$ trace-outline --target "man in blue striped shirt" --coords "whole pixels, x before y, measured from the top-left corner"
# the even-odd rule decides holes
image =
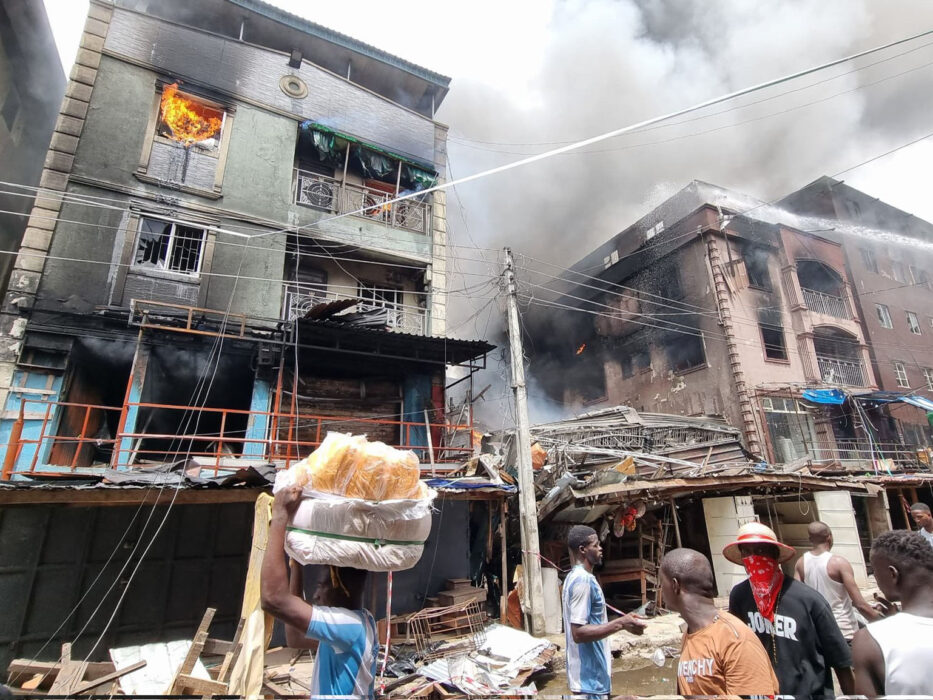
[[[586,525],[573,526],[568,535],[568,544],[573,568],[564,581],[562,598],[567,660],[568,686],[573,693],[592,698],[605,698],[611,693],[611,655],[607,637],[621,630],[641,635],[646,625],[637,615],[629,613],[608,623],[605,598],[593,572],[594,568],[602,563],[602,551],[596,531]]]
[[[325,567],[325,575],[319,583],[310,604],[303,599],[301,567],[294,565],[290,582],[284,554],[286,524],[302,496],[300,486],[279,491],[274,502],[267,546],[262,565],[261,590],[263,609],[284,623],[289,646],[317,649],[311,685],[311,698],[373,698],[378,646],[375,621],[370,613],[361,607],[367,572],[349,568]]]

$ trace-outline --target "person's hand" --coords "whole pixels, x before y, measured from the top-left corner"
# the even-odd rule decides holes
[[[290,486],[281,490],[276,494],[273,505],[272,512],[273,518],[277,517],[288,521],[300,502],[302,494],[302,488],[299,486]]]
[[[886,599],[875,592],[873,595],[875,602],[872,606],[875,609],[884,617],[892,615],[898,612],[899,610],[896,604]]]
[[[647,626],[642,617],[634,613],[629,613],[618,618],[614,622],[618,630],[624,630],[636,635],[641,635]]]

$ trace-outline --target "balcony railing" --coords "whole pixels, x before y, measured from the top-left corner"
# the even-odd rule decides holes
[[[848,306],[844,298],[805,288],[802,288],[804,303],[809,310],[841,319],[851,319],[851,314],[849,311]]]
[[[290,321],[303,317],[312,307],[327,302],[348,299],[359,299],[358,303],[348,309],[346,313],[361,312],[368,312],[373,325],[382,325],[393,331],[421,335],[426,335],[428,331],[427,316],[425,309],[387,300],[379,297],[390,297],[402,294],[399,290],[366,289],[363,294],[370,298],[363,298],[359,295],[336,291],[324,285],[303,285],[298,288],[288,288],[285,295],[283,318]]]
[[[836,438],[834,444],[822,440],[810,451],[815,462],[838,462],[855,466],[864,466],[876,461],[891,460],[895,466],[906,468],[929,468],[930,454],[929,449],[923,446],[914,444],[870,442],[864,439],[846,439]]]
[[[851,386],[865,386],[865,375],[861,362],[844,360],[837,358],[816,355],[822,381],[827,383]]]
[[[396,228],[426,234],[430,232],[431,218],[431,209],[429,204],[413,199],[391,203],[387,203],[396,196],[382,191],[361,186],[342,183],[336,179],[296,168],[297,175],[295,203],[301,205],[337,214],[351,214]]]
[[[472,455],[472,425],[467,423],[410,421],[401,419],[358,417],[347,415],[334,416],[296,412],[260,411],[129,402],[121,406],[104,406],[23,398],[27,425],[18,438],[11,438],[5,448],[12,451],[10,467],[0,478],[5,481],[16,475],[56,475],[138,467],[142,463],[161,463],[196,458],[203,469],[214,472],[239,468],[241,458],[273,462],[280,468],[286,468],[315,450],[329,430],[348,430],[353,425],[352,432],[392,434],[394,439],[383,438],[397,448],[413,450],[421,455],[423,473],[447,473]],[[162,424],[194,426],[183,433],[150,431],[127,428],[127,414],[158,411],[165,420]],[[59,419],[67,410],[74,419],[74,434],[59,434]],[[118,427],[114,436],[101,437],[101,426],[107,424],[108,415]],[[265,427],[255,431],[242,427],[257,424]],[[211,429],[199,428],[203,425],[211,424]],[[190,419],[196,412],[200,420]],[[432,453],[435,465],[429,464]]]

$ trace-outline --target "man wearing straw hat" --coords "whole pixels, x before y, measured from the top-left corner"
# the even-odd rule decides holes
[[[795,557],[795,550],[779,541],[771,529],[757,521],[740,526],[736,540],[725,547],[722,553],[726,559],[745,568],[749,578],[734,586],[730,592],[729,612],[748,624],[757,635],[768,653],[778,679],[781,695],[817,700],[834,698],[831,668],[835,670],[843,693],[852,694],[854,684],[851,653],[827,602],[818,592],[789,576],[785,577],[779,565]]]

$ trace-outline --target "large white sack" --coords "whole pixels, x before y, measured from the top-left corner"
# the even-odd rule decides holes
[[[375,502],[341,497],[305,489],[287,530],[285,549],[290,556],[301,564],[322,564],[351,567],[372,571],[398,571],[412,568],[419,560],[431,528],[432,502],[437,493],[429,490],[429,498],[416,500],[398,500]],[[289,472],[279,472],[274,489],[276,492],[291,482]]]

